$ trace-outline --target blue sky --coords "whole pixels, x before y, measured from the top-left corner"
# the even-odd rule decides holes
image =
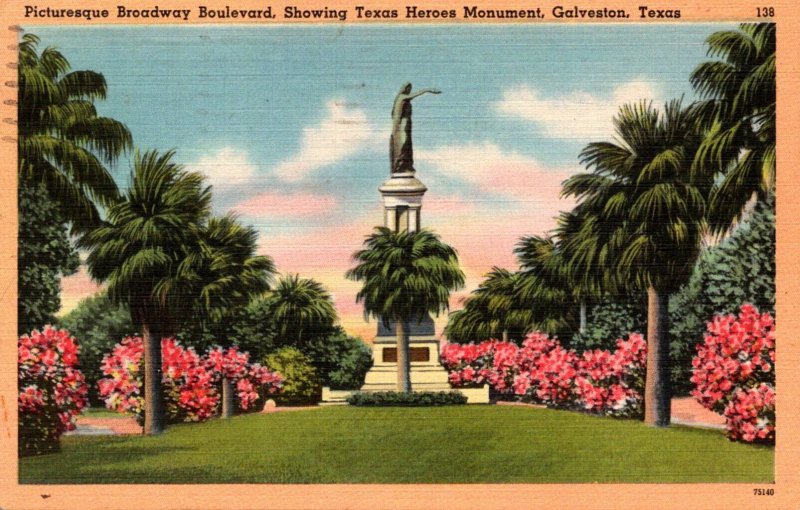
[[[377,188],[388,176],[388,134],[392,101],[403,82],[441,89],[443,94],[422,96],[414,101],[414,144],[418,177],[430,187],[423,206],[423,221],[459,250],[470,287],[454,298],[453,308],[493,265],[514,268],[513,245],[519,236],[545,233],[557,211],[572,205],[558,200],[559,182],[579,169],[577,155],[587,142],[612,138],[612,117],[621,103],[651,98],[658,104],[675,97],[693,98],[688,76],[706,58],[704,40],[711,33],[731,25],[708,24],[524,25],[328,25],[292,26],[24,27],[63,52],[74,68],[103,72],[109,85],[109,98],[97,106],[101,113],[126,123],[139,149],[177,150],[176,160],[206,174],[214,186],[216,211],[234,210],[261,232],[261,251],[275,257],[279,270],[319,278],[333,291],[345,326],[354,331],[362,329],[353,298],[358,286],[343,279],[350,256],[373,225],[382,222]],[[83,272],[64,286],[66,309],[91,289]],[[125,159],[113,170],[122,186],[127,182],[129,163]]]

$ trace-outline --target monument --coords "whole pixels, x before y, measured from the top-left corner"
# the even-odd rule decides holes
[[[422,197],[428,189],[415,175],[412,136],[412,100],[426,93],[441,94],[437,89],[423,89],[412,93],[412,83],[406,83],[401,88],[394,101],[392,112],[392,132],[390,138],[390,178],[378,188],[382,196],[384,226],[396,232],[403,231],[415,232],[421,228]],[[451,391],[448,374],[439,361],[439,341],[436,336],[434,322],[430,315],[426,314],[418,320],[409,322],[409,350],[411,391]],[[385,391],[395,391],[397,387],[397,342],[394,322],[386,325],[379,319],[376,337],[372,345],[373,357],[373,366],[367,374],[361,392]],[[482,388],[460,389],[468,398],[468,403],[487,403],[489,398],[487,385]],[[350,392],[337,392],[323,387],[323,401],[332,402],[343,401]]]
[[[412,93],[412,83],[406,83],[401,88],[394,101],[392,112],[392,132],[390,138],[390,177],[379,189],[382,197],[384,214],[384,226],[394,231],[418,231],[421,227],[422,198],[428,187],[415,177],[412,136],[412,100],[426,93],[439,94],[439,89],[423,89]],[[435,335],[434,321],[428,314],[416,321],[409,321],[409,332],[410,379],[412,391],[450,391],[447,371],[439,364],[439,342]],[[391,322],[388,326],[379,320],[377,334],[373,344],[373,367],[367,374],[362,391],[391,391],[397,389],[397,349],[395,325]]]

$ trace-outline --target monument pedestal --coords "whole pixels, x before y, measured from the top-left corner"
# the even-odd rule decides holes
[[[435,337],[433,320],[427,315],[421,322],[409,324],[409,343],[410,379],[412,391],[451,391],[447,372],[439,362],[439,340]],[[380,322],[377,335],[372,346],[373,354],[373,366],[367,374],[361,391],[397,391],[397,345],[394,324],[386,327]]]

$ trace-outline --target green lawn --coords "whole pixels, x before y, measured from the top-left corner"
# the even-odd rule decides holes
[[[109,410],[104,408],[88,408],[83,411],[81,415],[94,418],[121,418],[125,420],[126,416],[114,411]]]
[[[454,406],[439,408],[365,408],[337,407],[269,414],[255,414],[197,424],[175,425],[160,437],[65,437],[61,453],[20,460],[20,483],[456,483],[665,482],[769,482],[773,480],[773,449],[729,442],[720,432],[675,426],[667,429],[653,429],[635,421],[600,418],[565,411],[499,406]]]

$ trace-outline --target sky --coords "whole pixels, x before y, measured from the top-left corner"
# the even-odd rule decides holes
[[[342,326],[368,340],[375,334],[375,322],[367,323],[355,298],[360,284],[344,279],[353,253],[383,217],[378,187],[389,177],[389,137],[392,101],[403,83],[410,81],[416,88],[439,88],[443,93],[414,99],[413,136],[416,175],[429,189],[423,200],[422,223],[457,249],[468,286],[451,297],[451,310],[456,310],[492,267],[517,268],[513,248],[522,236],[544,234],[555,226],[555,216],[575,204],[559,197],[561,181],[582,170],[577,157],[587,142],[613,140],[613,118],[621,104],[650,99],[658,106],[673,98],[694,99],[688,76],[707,57],[704,41],[710,33],[730,26],[715,24],[645,25],[394,25],[149,26],[23,27],[63,53],[74,68],[102,72],[108,84],[108,99],[97,104],[99,113],[127,124],[138,150],[176,150],[175,161],[206,175],[213,188],[215,213],[234,212],[259,231],[259,252],[273,257],[280,274],[295,273],[321,281],[332,293]],[[62,281],[62,314],[101,288],[83,271]],[[130,156],[124,157],[111,169],[123,190],[130,180]],[[437,319],[437,334],[447,320]]]

